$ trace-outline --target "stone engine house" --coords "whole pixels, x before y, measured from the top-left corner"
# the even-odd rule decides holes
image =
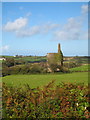
[[[47,56],[47,60],[48,64],[56,64],[62,66],[63,66],[63,55],[61,49],[60,44],[58,44],[58,52],[56,53],[48,53]]]

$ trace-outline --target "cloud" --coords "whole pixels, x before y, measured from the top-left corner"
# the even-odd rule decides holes
[[[30,27],[32,28],[27,28],[20,30],[17,31],[16,34],[18,37],[27,37],[32,36],[38,34],[46,34],[59,27],[59,24],[47,23],[49,24],[39,25]]]
[[[56,29],[60,27],[60,24],[50,23],[48,23],[42,26],[43,29],[42,32],[44,33],[48,33],[48,32]]]
[[[81,8],[81,12],[82,12],[81,16],[77,17],[76,18],[72,17],[68,19],[66,24],[63,25],[61,29],[57,30],[53,33],[53,40],[85,40],[86,39],[87,41],[88,37],[88,30],[84,31],[83,28],[84,20],[87,18],[85,16],[88,12],[88,5],[82,5]]]
[[[17,19],[12,22],[7,22],[5,26],[4,24],[4,30],[6,30],[8,32],[14,32],[17,37],[28,37],[33,36],[39,34],[46,34],[51,33],[53,37],[53,39],[58,40],[72,40],[87,39],[87,31],[84,32],[83,29],[83,25],[85,18],[86,20],[85,14],[87,13],[88,9],[88,5],[82,5],[81,8],[81,12],[82,12],[81,16],[77,17],[72,17],[68,19],[67,18],[67,23],[61,26],[60,24],[48,22],[44,24],[39,25],[35,25],[31,27],[28,27],[27,29],[28,17],[28,16],[32,16],[30,15],[33,13],[29,12],[26,14],[26,18],[22,17],[21,17]]]
[[[10,30],[10,32],[15,31],[17,31],[26,26],[28,21],[27,18],[19,17],[21,18],[19,18],[12,22],[7,22],[5,26],[4,24],[4,30],[9,32]]]
[[[88,5],[82,5],[81,10],[82,14],[87,14],[88,12]]]
[[[7,45],[0,47],[0,51],[4,52],[9,50],[9,46]]]
[[[78,22],[75,18],[71,17],[73,18],[69,18],[67,23],[65,24],[64,25],[61,29],[54,32],[54,38],[57,40],[76,40],[80,38],[80,34],[82,26],[81,28],[81,22]]]
[[[67,24],[64,25],[64,29],[66,30],[70,30],[77,31],[77,29],[81,27],[81,21],[78,21],[76,18],[72,17],[67,20]]]
[[[34,26],[30,28],[17,31],[16,34],[18,37],[26,37],[38,34],[39,32],[40,34],[40,26]]]

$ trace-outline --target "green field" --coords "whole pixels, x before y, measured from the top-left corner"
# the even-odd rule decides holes
[[[70,71],[75,72],[80,71],[78,72],[90,71],[90,64],[86,64],[88,65],[83,65],[78,67],[72,68],[71,67]]]
[[[88,72],[77,72],[79,73],[75,73],[61,74],[55,74],[39,75],[40,74],[36,75],[13,75],[7,76],[2,78],[2,81],[6,83],[7,85],[17,87],[23,87],[23,85],[28,84],[30,84],[28,85],[32,88],[35,88],[39,86],[40,87],[49,83],[50,81],[55,80],[55,84],[57,85],[61,82],[70,83],[75,83],[73,84],[78,83],[85,83],[83,84],[88,85]]]
[[[13,59],[18,60],[29,61],[33,61],[31,62],[35,61],[39,61],[46,60],[46,57],[42,56],[44,57],[36,56],[30,56],[32,57],[27,57],[15,58]]]

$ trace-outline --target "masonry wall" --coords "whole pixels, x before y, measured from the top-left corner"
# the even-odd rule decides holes
[[[47,56],[47,60],[49,64],[54,64],[63,65],[63,55],[61,51],[58,53],[48,53]]]

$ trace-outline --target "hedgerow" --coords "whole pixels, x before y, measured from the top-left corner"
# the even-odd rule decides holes
[[[9,87],[4,83],[3,86],[3,118],[28,118],[32,119],[49,118],[76,118],[74,119],[83,118],[89,118],[89,112],[87,108],[89,107],[89,98],[87,97],[88,95],[88,87],[87,87],[83,85],[79,85],[67,84],[63,83],[57,86],[54,86],[54,80],[47,85],[42,88],[36,87],[38,88],[32,89],[28,86],[30,85],[25,85],[26,89],[17,88]]]

